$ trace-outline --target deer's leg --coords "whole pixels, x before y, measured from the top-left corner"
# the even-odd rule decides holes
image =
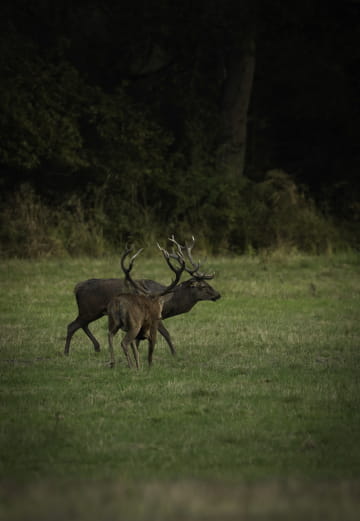
[[[160,333],[165,339],[168,344],[168,345],[173,356],[175,356],[176,355],[176,351],[172,342],[170,335],[168,331],[164,325],[162,321],[160,321],[158,325],[158,330]]]
[[[132,342],[131,341],[131,346],[133,353],[137,369],[141,368],[140,367],[139,355],[138,346],[139,341],[137,340]]]
[[[113,338],[118,330],[119,330],[120,325],[116,324],[112,317],[109,314],[108,329],[108,340],[109,344],[110,360],[110,366],[112,369],[115,365],[115,360],[113,344]]]
[[[88,327],[88,322],[85,322],[77,317],[77,319],[70,323],[67,328],[67,334],[65,346],[64,350],[64,354],[67,355],[69,354],[71,340],[74,334],[78,329],[82,328],[90,340],[92,341],[95,351],[100,351],[100,344],[90,331]]]
[[[148,343],[148,361],[149,367],[150,367],[152,363],[152,359],[154,348],[154,342],[152,338],[149,338]]]
[[[100,345],[96,338],[94,336],[89,329],[87,324],[82,327],[82,328],[85,333],[92,342],[94,347],[95,352],[100,352]]]
[[[110,361],[110,367],[114,367],[115,363],[115,359],[113,342],[112,342],[114,335],[109,331],[108,337],[109,339],[109,343]]]
[[[157,324],[156,326],[152,327],[148,340],[148,361],[149,367],[150,367],[152,363],[152,359],[154,348],[156,343],[156,339],[158,326]]]
[[[129,344],[132,344],[135,339],[137,335],[138,331],[131,330],[126,333],[126,334],[121,343],[124,353],[128,363],[128,367],[131,368],[132,364],[131,359],[129,355],[128,348]]]
[[[67,334],[65,346],[64,351],[64,355],[68,355],[69,353],[69,351],[71,339],[73,335],[81,326],[82,325],[78,325],[77,320],[76,320],[72,322],[67,326]]]
[[[110,360],[110,366],[112,369],[115,365],[115,359],[113,345],[113,341],[114,333],[110,331],[109,330],[108,337],[109,344]]]
[[[76,319],[67,326],[67,334],[65,346],[64,350],[64,354],[67,355],[69,354],[70,345],[72,337],[77,330],[83,327],[83,326],[82,322],[78,319],[80,318],[78,316]]]

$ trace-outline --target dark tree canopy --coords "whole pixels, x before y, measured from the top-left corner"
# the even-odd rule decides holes
[[[134,0],[130,2],[16,0],[2,3],[0,27],[0,87],[1,132],[0,153],[1,183],[3,202],[27,183],[47,205],[72,211],[75,199],[95,218],[107,238],[127,236],[151,226],[155,230],[181,228],[185,232],[196,229],[213,245],[224,237],[223,248],[268,247],[279,236],[289,239],[276,223],[266,231],[262,222],[275,217],[274,200],[283,200],[281,194],[297,193],[294,217],[301,214],[301,194],[339,222],[357,222],[360,216],[359,196],[360,58],[359,36],[360,2],[348,0],[343,2],[307,1],[295,4],[269,0],[187,1],[182,2]]]

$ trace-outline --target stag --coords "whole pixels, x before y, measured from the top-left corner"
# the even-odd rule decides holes
[[[155,293],[137,294],[121,294],[113,298],[107,306],[107,312],[109,319],[108,326],[109,330],[108,335],[110,355],[110,366],[114,368],[115,362],[113,343],[113,338],[119,329],[123,329],[126,333],[121,343],[129,367],[133,366],[132,365],[127,346],[131,345],[135,360],[136,366],[139,369],[139,359],[138,346],[140,341],[147,339],[149,347],[148,352],[148,360],[149,366],[151,366],[153,353],[156,341],[157,333],[161,319],[161,315],[166,295],[170,293],[178,283],[185,267],[185,262],[181,256],[170,255],[168,252],[159,246],[169,267],[175,274],[175,279],[166,287],[160,291]],[[129,268],[125,268],[124,261],[132,250],[126,249],[122,257],[121,263],[125,276],[125,280],[131,284],[138,293],[143,293],[143,288],[132,279],[130,273],[135,259],[142,250],[140,250],[130,259]],[[171,258],[175,258],[179,264],[179,267],[175,267],[171,262]]]
[[[74,289],[78,310],[78,317],[68,325],[64,354],[68,356],[72,337],[78,329],[82,329],[91,341],[96,352],[100,352],[100,344],[89,329],[88,325],[107,314],[107,306],[112,298],[123,293],[135,291],[133,287],[129,289],[129,285],[126,280],[114,278],[106,279],[91,279],[78,283]],[[188,263],[185,267],[185,270],[191,277],[177,285],[167,297],[162,309],[162,318],[165,319],[188,312],[200,301],[216,301],[221,297],[220,293],[207,282],[213,278],[215,274],[207,274],[199,271],[201,262],[196,263],[193,258],[192,253],[195,241],[193,236],[191,243],[179,246],[172,235],[170,240],[178,252],[183,252],[183,259],[186,254]],[[155,293],[164,290],[165,286],[155,281],[147,279],[142,279],[135,281],[142,293]],[[169,332],[161,321],[158,328],[159,332],[165,339],[168,344],[172,355],[176,354]]]

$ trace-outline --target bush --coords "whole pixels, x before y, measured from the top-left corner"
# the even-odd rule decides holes
[[[346,247],[338,229],[329,217],[325,217],[317,208],[314,202],[299,189],[289,175],[281,170],[271,170],[266,175],[264,181],[257,183],[249,182],[245,184],[239,193],[236,217],[233,222],[229,236],[229,243],[242,251],[257,251],[265,249],[299,250],[307,253],[318,254],[328,252],[334,249],[341,249]]]
[[[92,255],[102,255],[107,251],[108,247],[103,237],[102,228],[97,219],[92,216],[87,215],[80,200],[75,198],[59,207],[54,208],[46,205],[34,191],[30,185],[25,184],[7,199],[0,214],[0,228],[1,256],[7,256],[25,258],[87,254]]]
[[[152,207],[141,202],[135,193],[130,201],[121,191],[114,190],[109,186],[88,191],[82,198],[73,195],[57,206],[46,202],[28,185],[22,185],[19,190],[5,200],[0,214],[1,224],[1,256],[32,257],[75,255],[100,256],[121,249],[125,242],[131,241],[143,245],[154,245],[174,232],[180,239],[195,234],[198,247],[211,253],[225,253],[231,251],[237,253],[258,252],[264,250],[299,251],[314,254],[343,250],[357,242],[353,231],[345,233],[345,227],[339,228],[319,211],[314,202],[304,194],[289,176],[280,169],[268,172],[263,182],[257,183],[244,179],[239,185],[220,184],[217,192],[213,187],[199,196],[194,191],[191,197],[164,214],[159,207]],[[154,182],[154,194],[159,189]]]

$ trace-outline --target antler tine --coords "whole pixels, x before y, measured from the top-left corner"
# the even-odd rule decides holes
[[[133,248],[128,246],[126,246],[125,250],[122,256],[121,257],[121,267],[125,275],[125,277],[126,281],[130,282],[133,287],[139,292],[142,293],[144,292],[143,288],[140,286],[131,278],[130,273],[133,267],[134,262],[137,257],[143,250],[143,248],[140,248],[130,259],[128,269],[125,265],[125,261],[126,257],[128,257],[133,250]]]
[[[186,240],[185,242],[186,252],[189,260],[192,265],[195,266],[196,264],[192,256],[192,250],[194,246],[195,242],[195,239],[193,235],[191,241],[191,244],[189,244]],[[198,264],[200,267],[200,260]]]
[[[125,276],[127,274],[128,268],[126,268],[124,263],[127,256],[131,253],[132,249],[132,248],[127,245],[126,245],[125,249],[121,257],[120,261],[121,267],[124,272]]]
[[[185,271],[192,276],[197,272],[200,267],[200,260],[197,264],[193,259],[191,253],[193,247],[195,243],[195,239],[192,235],[192,243],[189,245],[186,241],[184,246],[180,245],[175,239],[174,234],[168,240],[174,244],[178,250],[176,254],[173,247],[173,253],[172,258],[176,258],[180,257],[186,263],[183,251],[185,249],[188,258],[192,266],[192,268],[185,267]]]
[[[186,271],[192,276],[197,279],[202,280],[210,280],[215,277],[215,273],[210,274],[206,274],[198,271],[201,265],[201,261],[200,260],[196,263],[193,258],[192,255],[192,250],[195,244],[195,238],[193,235],[191,238],[191,243],[189,243],[185,241],[186,253],[189,260],[192,266],[192,269],[186,267]]]
[[[186,240],[185,243],[188,254],[189,252],[191,257],[191,252],[193,247],[195,244],[195,238],[192,234],[191,240],[191,244],[189,245]]]
[[[201,261],[195,262],[192,255],[192,250],[195,244],[195,238],[192,234],[191,242],[185,241],[185,246],[183,246],[176,241],[174,234],[168,239],[173,245],[173,253],[168,255],[180,263],[180,258],[185,264],[184,270],[188,273],[193,277],[199,280],[210,280],[214,277],[215,273],[210,274],[206,274],[199,271],[201,265]],[[185,249],[187,258],[191,265],[191,267],[186,267],[186,263],[183,251]],[[175,250],[174,246],[176,247],[176,252]]]
[[[175,259],[180,265],[180,270],[184,264],[185,266],[185,261],[181,253],[181,252],[177,254],[175,252],[171,253],[170,253],[162,247],[161,247],[159,243],[157,243],[158,248],[159,248],[172,271],[176,272],[176,268],[171,264],[170,259]]]
[[[168,240],[173,243],[173,253],[171,254],[172,258],[178,259],[179,258],[180,258],[185,262],[184,256],[182,251],[185,247],[179,244],[175,239],[174,233]],[[177,251],[175,251],[174,245],[175,246]]]
[[[131,257],[129,265],[130,269],[132,269],[133,264],[137,256],[142,252],[144,248],[141,248]]]
[[[201,264],[201,263],[200,259],[197,264],[192,257],[192,250],[194,246],[195,242],[195,238],[196,237],[192,236],[190,245],[186,240],[185,242],[185,246],[187,257],[189,260],[192,266],[192,268],[186,268],[186,270],[191,276],[195,276],[199,269]]]
[[[128,246],[126,246],[126,248],[124,252],[121,257],[121,266],[123,270],[126,274],[130,272],[133,266],[133,264],[136,258],[143,250],[143,248],[140,248],[130,259],[128,268],[126,268],[124,262],[125,260],[133,250],[133,248]]]
[[[171,254],[157,243],[158,247],[162,253],[169,267],[175,274],[175,278],[170,285],[166,287],[164,291],[161,292],[161,296],[171,291],[178,283],[185,268],[185,261],[180,251],[178,255],[174,253]],[[179,263],[180,267],[176,267],[172,264],[171,259],[175,259]]]

